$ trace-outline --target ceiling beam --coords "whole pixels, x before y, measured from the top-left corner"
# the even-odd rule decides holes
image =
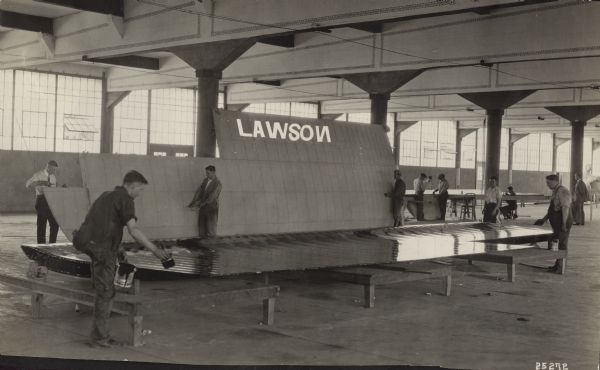
[[[0,10],[0,27],[9,28],[17,30],[21,30],[35,32],[39,32],[50,35],[53,35],[53,22],[52,18],[49,18],[18,13],[8,11]]]
[[[378,21],[377,22],[373,22],[359,23],[352,25],[349,27],[355,29],[371,33],[382,33],[383,31],[384,22]]]
[[[258,39],[259,44],[260,43],[286,48],[295,48],[295,39],[294,34],[288,34],[286,35],[281,35],[269,37],[265,37]]]
[[[254,80],[253,82],[257,84],[261,84],[265,85],[274,86],[278,87],[281,86],[281,80]]]
[[[109,15],[113,15],[119,17],[124,17],[124,0],[100,0],[102,1],[94,0],[35,0],[35,1],[79,10],[84,11]]]
[[[152,70],[160,70],[159,59],[155,58],[132,55],[127,56],[122,56],[106,58],[88,58],[87,56],[83,56],[82,60],[86,62],[106,64],[126,67],[133,68]]]

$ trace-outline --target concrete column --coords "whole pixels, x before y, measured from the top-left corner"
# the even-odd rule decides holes
[[[508,165],[507,163],[508,171],[508,185],[512,185],[513,179],[513,167],[514,147],[514,143],[512,140],[512,129],[509,129],[509,137],[508,158]]]
[[[576,173],[583,174],[583,163],[584,141],[584,128],[587,122],[571,122],[572,127],[571,144],[571,162],[570,166],[571,170],[570,183],[570,188],[571,190],[575,189],[575,183],[574,174]]]
[[[554,133],[552,134],[553,142],[552,161],[552,173],[557,173],[557,155],[558,145],[559,147],[557,140],[556,133]]]
[[[456,152],[455,157],[455,163],[456,175],[455,186],[457,189],[461,187],[461,169],[462,147],[462,137],[460,133],[460,123],[458,120],[456,123],[455,152]]]
[[[198,79],[197,102],[197,127],[195,145],[196,143],[196,157],[205,157],[214,158],[216,154],[216,137],[214,120],[213,116],[213,112],[218,106],[219,81],[221,76],[221,72],[210,70],[197,70],[196,75]]]
[[[371,106],[371,124],[376,124],[384,126],[387,124],[387,118],[388,102],[390,98],[390,94],[370,94]]]
[[[114,133],[113,134],[114,126],[114,110],[111,112],[109,111],[108,104],[107,79],[105,73],[103,73],[102,80],[101,105],[101,116],[100,121],[101,125],[100,130],[100,153],[112,153],[112,145]]]
[[[502,117],[504,111],[501,109],[490,109],[486,111],[487,120],[486,141],[486,161],[484,182],[488,180],[491,176],[495,176],[499,178],[500,157],[501,141]]]

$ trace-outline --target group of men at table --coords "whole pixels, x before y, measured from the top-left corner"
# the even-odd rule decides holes
[[[483,197],[483,222],[496,223],[500,214],[506,219],[513,219],[518,218],[516,194],[512,186],[508,186],[504,195],[498,186],[498,179],[495,175],[489,178]],[[439,174],[437,188],[432,185],[432,176],[423,173],[413,180],[414,198],[416,205],[416,221],[424,221],[423,207],[425,191],[433,189],[432,194],[436,196],[440,214],[440,220],[445,221],[450,186],[444,174]],[[557,183],[564,191],[557,193],[554,188],[546,184],[553,191],[552,200],[560,195],[564,198],[565,190],[569,195],[569,209],[574,225],[585,225],[584,203],[589,200],[589,193],[587,187],[579,174],[575,174],[576,182],[575,188],[570,192],[559,184],[558,175],[553,174],[546,177],[547,182],[550,178],[556,178]],[[392,199],[392,210],[395,227],[404,225],[404,211],[406,207],[406,186],[400,170],[395,170],[394,175],[394,182],[392,191],[384,195]],[[509,196],[505,201],[507,205],[502,206],[503,196]],[[561,203],[566,203],[568,199],[563,199]]]

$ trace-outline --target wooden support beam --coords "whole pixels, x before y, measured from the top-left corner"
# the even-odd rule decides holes
[[[124,17],[124,0],[104,0],[100,1],[96,0],[35,0],[35,1],[79,10],[84,11],[103,14],[112,15],[119,17]]]
[[[384,22],[379,21],[377,22],[370,22],[354,24],[355,25],[350,26],[350,28],[352,28],[371,33],[381,33],[383,30]]]
[[[254,80],[253,82],[257,84],[260,84],[272,86],[281,86],[281,81],[279,80]]]
[[[35,32],[40,32],[44,34],[53,35],[53,22],[52,18],[43,17],[24,14],[1,10],[0,11],[0,27],[9,28],[17,30],[21,30]]]

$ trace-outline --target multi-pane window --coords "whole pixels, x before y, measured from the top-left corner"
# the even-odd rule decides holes
[[[401,133],[400,142],[400,165],[411,165],[416,166],[420,165],[421,141],[421,122],[417,122],[405,130]]]
[[[264,114],[265,112],[265,104],[263,103],[252,103],[243,109],[243,112],[252,113],[257,113]]]
[[[586,137],[588,138],[584,138],[583,159],[583,174],[581,175],[585,176],[588,171],[591,170],[592,164],[592,138]]]
[[[422,121],[421,130],[421,166],[436,167],[437,165],[437,147],[438,131],[437,133],[438,125],[438,121]]]
[[[456,149],[456,123],[452,121],[439,121],[438,124],[437,167],[446,167],[453,168],[455,167]]]
[[[571,142],[570,140],[558,146],[556,154],[557,154],[556,163],[558,172],[570,172],[570,168],[571,146]],[[563,182],[565,181],[563,178]]]
[[[509,130],[502,127],[501,132],[501,143],[500,164],[500,170],[504,170],[508,169],[508,160],[509,136]]]
[[[318,104],[312,103],[288,102],[276,102],[272,103],[252,103],[242,110],[249,113],[271,114],[297,117],[314,118],[318,118]]]
[[[549,172],[552,170],[553,154],[553,139],[552,134],[548,133],[541,133],[540,136],[540,155],[539,170]]]
[[[147,154],[148,118],[148,90],[133,91],[114,108],[114,129],[113,152],[121,154]]]
[[[290,115],[294,117],[318,118],[318,104],[313,103],[309,103],[291,102]]]
[[[596,148],[592,153],[593,158],[592,161],[592,175],[596,177],[596,176],[600,176],[600,149]],[[599,144],[594,144],[597,145]]]
[[[475,168],[476,150],[476,143],[477,135],[475,131],[462,138],[461,145],[461,168]]]
[[[14,123],[14,140],[13,149],[31,151],[55,151],[55,114],[56,92],[56,74],[51,74],[17,70],[15,74]]]
[[[280,115],[289,116],[290,114],[290,104],[291,103],[288,102],[284,103],[266,103],[265,106],[265,113],[267,114]]]
[[[194,145],[194,91],[190,89],[181,89],[173,88],[171,89],[160,89],[151,91],[150,135],[150,142],[158,144],[183,145]]]
[[[0,149],[11,149],[12,143],[12,108],[13,80],[14,70],[0,70]]]
[[[63,152],[91,152],[96,153],[100,151],[101,104],[102,84],[101,79],[93,79],[58,75],[57,87],[56,138],[56,151]]]

